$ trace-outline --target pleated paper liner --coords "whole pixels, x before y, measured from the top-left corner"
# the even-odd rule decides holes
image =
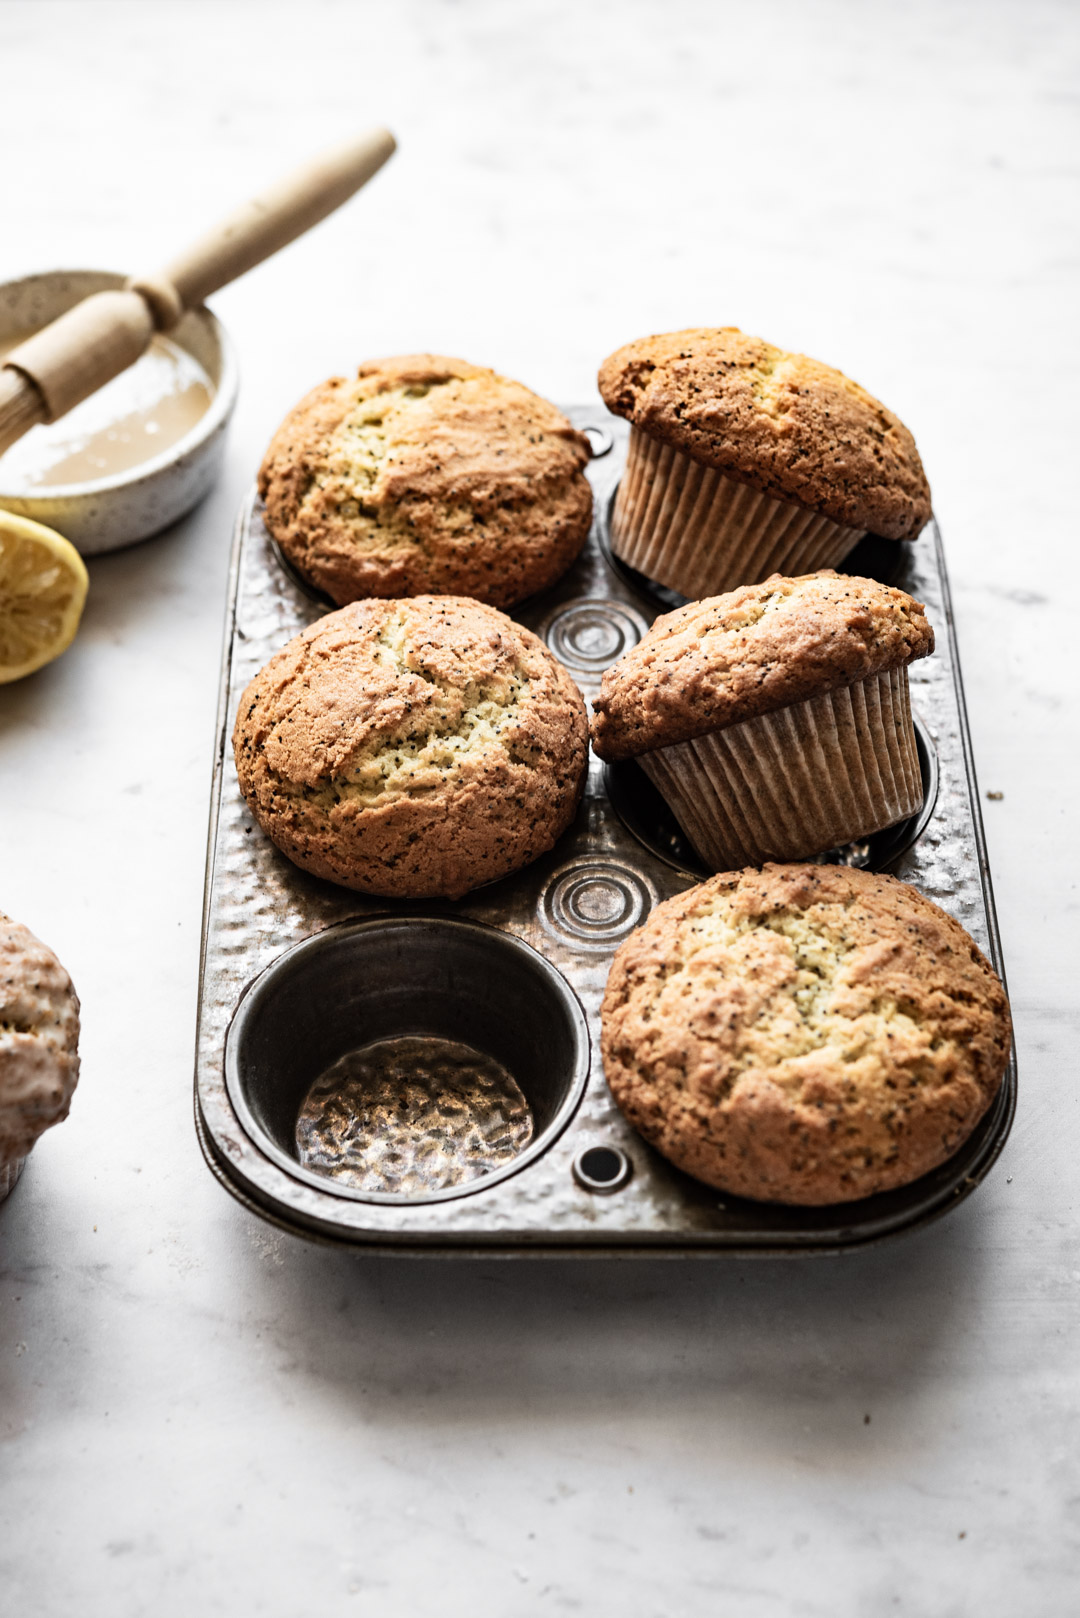
[[[0,1164],[0,1203],[4,1200],[14,1187],[19,1178],[27,1160],[25,1155]]]
[[[770,860],[796,861],[869,835],[916,814],[922,803],[923,787],[910,705],[906,666],[722,730],[640,756],[637,762],[662,794],[700,858],[712,870],[736,869]]]
[[[863,536],[864,531],[842,526],[800,505],[773,499],[632,428],[626,469],[620,483],[611,520],[611,548],[619,559],[645,576],[692,599],[723,593],[741,584],[756,583],[776,573],[792,576],[838,566]]]

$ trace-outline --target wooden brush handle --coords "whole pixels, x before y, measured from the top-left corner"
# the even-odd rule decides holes
[[[386,129],[377,129],[323,155],[246,204],[172,261],[155,277],[147,278],[147,291],[163,282],[174,291],[183,310],[195,307],[215,292],[291,242],[344,203],[379,170],[395,150],[395,139]],[[138,277],[128,284],[140,291],[143,283]]]
[[[186,312],[308,230],[352,196],[385,163],[395,149],[394,137],[380,128],[327,153],[244,206],[155,275],[132,278],[125,289],[94,294],[9,353],[0,369],[0,453],[39,420],[55,420],[131,365],[143,353],[154,331],[172,328]]]
[[[29,379],[44,402],[44,419],[51,422],[64,414],[133,363],[142,355],[156,327],[148,303],[134,290],[113,290],[91,295],[5,356],[4,366]],[[9,437],[3,448],[15,438]]]

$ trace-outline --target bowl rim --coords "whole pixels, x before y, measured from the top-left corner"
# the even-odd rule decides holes
[[[101,478],[81,482],[49,485],[46,489],[15,490],[4,486],[0,477],[0,499],[22,501],[44,505],[59,501],[98,496],[148,481],[202,447],[228,420],[235,406],[239,387],[239,367],[235,347],[224,325],[206,304],[200,304],[185,313],[203,319],[217,344],[221,362],[220,378],[209,406],[197,423],[180,439],[154,456],[125,471]],[[43,283],[56,278],[90,276],[110,279],[120,289],[128,278],[117,271],[84,268],[41,271],[0,282],[0,296],[8,289],[34,282]]]

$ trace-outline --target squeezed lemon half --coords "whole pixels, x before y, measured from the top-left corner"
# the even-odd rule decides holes
[[[80,555],[69,541],[48,527],[0,509],[0,684],[17,680],[37,670],[63,653],[76,635],[88,588],[88,574]]]

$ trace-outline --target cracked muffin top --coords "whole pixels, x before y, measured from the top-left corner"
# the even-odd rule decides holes
[[[692,329],[640,339],[616,351],[600,367],[598,386],[608,408],[651,436],[699,462],[776,499],[801,504],[845,526],[897,540],[915,538],[931,515],[930,491],[912,434],[892,412],[841,372],[803,355],[790,353],[732,327]]]
[[[609,1086],[631,1124],[678,1167],[722,1191],[766,1201],[809,1205],[848,1201],[907,1184],[944,1162],[967,1138],[998,1092],[1008,1058],[1011,1028],[1006,996],[997,976],[964,928],[919,892],[894,878],[840,866],[766,865],[764,869],[721,874],[659,906],[615,956],[603,1004],[602,1057]]]
[[[606,760],[624,759],[689,740],[839,688],[931,654],[935,637],[921,604],[901,590],[871,580],[824,570],[794,578],[779,576],[690,604],[657,618],[643,639],[605,672],[593,706],[592,739],[597,755]]]
[[[550,848],[572,820],[583,789],[587,756],[587,723],[583,700],[569,675],[536,636],[494,609],[470,599],[432,596],[354,603],[317,621],[273,657],[251,683],[240,701],[233,739],[241,790],[261,827],[287,856],[308,871],[363,892],[388,896],[455,897],[516,870]]]
[[[466,595],[503,608],[552,585],[567,569],[586,543],[593,500],[583,469],[590,457],[589,443],[554,407],[517,382],[459,359],[423,354],[366,362],[353,380],[334,378],[315,388],[287,417],[270,444],[257,478],[267,526],[287,558],[307,580],[340,604],[367,597],[398,597],[432,593]]]
[[[78,1077],[79,1002],[69,976],[52,951],[23,926],[0,913],[0,1167],[26,1155],[43,1131],[66,1118]]]

